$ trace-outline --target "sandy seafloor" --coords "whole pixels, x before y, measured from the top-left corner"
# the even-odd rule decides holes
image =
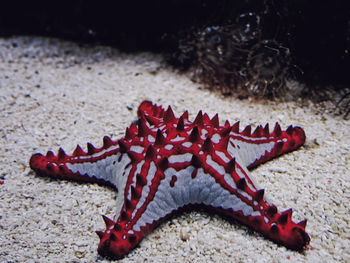
[[[0,187],[0,262],[108,262],[97,254],[98,238],[94,230],[104,230],[104,224],[100,215],[104,214],[112,218],[115,212],[116,193],[109,188],[96,185],[54,180],[35,175],[28,165],[29,158],[33,153],[51,150],[55,152],[61,147],[71,154],[77,144],[85,146],[88,141],[100,148],[104,134],[116,139],[124,133],[125,129],[136,117],[136,110],[139,103],[146,99],[165,106],[171,105],[177,116],[187,109],[193,119],[201,108],[211,116],[218,112],[222,125],[224,120],[241,121],[241,127],[250,124],[254,127],[269,122],[272,127],[277,120],[285,130],[290,124],[304,127],[307,137],[306,145],[299,150],[276,159],[253,170],[252,174],[260,187],[265,189],[266,196],[282,211],[293,207],[293,220],[297,222],[307,217],[307,231],[311,238],[310,247],[302,254],[277,245],[243,226],[229,222],[221,217],[201,212],[186,213],[167,221],[144,239],[137,248],[127,255],[121,262],[350,262],[350,122],[332,114],[327,107],[320,109],[311,103],[283,102],[256,102],[225,97],[201,88],[186,76],[177,73],[163,63],[160,56],[148,53],[126,54],[109,47],[88,47],[61,40],[34,37],[0,38],[0,105],[1,109],[0,130],[0,176],[5,182]]]

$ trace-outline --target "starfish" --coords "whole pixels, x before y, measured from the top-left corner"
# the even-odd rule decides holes
[[[56,157],[50,150],[46,155],[34,154],[30,160],[30,167],[38,174],[55,178],[98,183],[111,185],[118,190],[116,209],[117,214],[113,220],[103,216],[106,226],[106,231],[96,231],[100,239],[97,253],[113,258],[121,258],[137,246],[147,233],[151,231],[163,221],[181,208],[205,207],[242,223],[275,242],[293,250],[303,251],[311,240],[305,231],[306,219],[296,224],[292,220],[292,209],[279,213],[276,206],[266,201],[263,189],[257,189],[249,175],[249,170],[280,155],[298,149],[305,141],[305,134],[302,128],[290,126],[283,132],[278,122],[270,133],[268,123],[264,128],[260,125],[251,133],[251,125],[240,131],[238,122],[232,125],[227,121],[220,127],[218,113],[211,119],[200,111],[193,122],[189,121],[187,110],[177,119],[170,106],[166,110],[148,101],[143,101],[138,109],[138,120],[127,127],[124,138],[114,141],[105,135],[102,148],[96,148],[89,142],[85,153],[78,144],[72,155],[68,155],[60,148]]]

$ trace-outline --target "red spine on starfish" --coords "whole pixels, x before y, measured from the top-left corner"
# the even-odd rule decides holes
[[[89,143],[87,154],[78,145],[72,155],[67,155],[61,148],[56,156],[51,151],[44,156],[37,153],[30,158],[30,167],[39,174],[62,179],[110,184],[118,190],[116,214],[114,221],[103,215],[107,229],[103,231],[96,231],[101,240],[97,251],[102,255],[117,258],[123,257],[141,241],[144,236],[177,210],[183,207],[202,206],[226,215],[250,227],[268,238],[293,250],[303,251],[311,239],[305,231],[306,220],[296,223],[292,222],[292,209],[280,213],[275,206],[264,199],[264,189],[256,189],[248,170],[275,157],[298,148],[305,143],[305,133],[301,128],[290,126],[284,132],[278,123],[270,133],[269,126],[258,126],[252,133],[250,125],[240,131],[238,122],[232,125],[227,121],[220,127],[218,115],[210,119],[208,115],[200,111],[193,122],[189,120],[187,111],[177,118],[170,107],[166,110],[145,100],[138,108],[138,121],[127,128],[124,137],[116,141],[104,136],[102,148],[96,148]]]

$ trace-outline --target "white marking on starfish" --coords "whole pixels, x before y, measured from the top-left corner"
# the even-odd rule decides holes
[[[211,155],[207,155],[206,158],[206,163],[219,173],[219,174],[224,175],[225,173],[225,168],[221,165],[216,162],[212,159]]]
[[[224,162],[228,163],[230,160],[226,155],[224,152],[220,151],[215,151],[215,154],[221,158]]]
[[[256,217],[257,216],[261,216],[261,212],[259,211],[255,211],[250,215]]]
[[[171,150],[173,147],[173,145],[169,144],[168,144],[163,147],[167,150]]]
[[[215,133],[212,137],[212,139],[211,137],[212,142],[217,143],[219,143],[222,137],[217,133]]]
[[[237,189],[236,183],[235,182],[230,174],[226,173],[225,172],[224,179],[225,181],[228,185],[234,189]]]
[[[186,154],[171,155],[168,159],[169,163],[179,163],[190,162],[193,155],[190,153],[184,153]]]
[[[190,142],[186,142],[182,143],[182,147],[183,146],[186,148],[191,148],[193,144]]]
[[[151,136],[153,135],[148,135],[148,140],[150,143],[154,143],[155,141],[155,137]]]
[[[237,189],[237,193],[243,196],[249,200],[252,201],[252,197],[246,192],[240,189]]]
[[[206,138],[207,133],[208,135],[208,131],[205,129],[201,129],[201,137],[204,141]]]
[[[144,147],[137,145],[133,145],[130,147],[130,151],[132,151],[138,153],[142,153],[144,151]]]
[[[174,142],[182,141],[186,139],[185,137],[182,137],[178,135],[177,136],[169,141]]]

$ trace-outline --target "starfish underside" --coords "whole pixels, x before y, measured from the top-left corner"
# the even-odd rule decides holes
[[[177,119],[170,106],[166,110],[145,100],[138,108],[138,120],[127,129],[124,137],[115,142],[105,135],[102,147],[97,149],[89,143],[87,154],[78,146],[70,157],[61,148],[56,157],[50,150],[46,155],[36,154],[31,157],[30,166],[37,173],[55,178],[109,184],[118,190],[116,210],[117,214],[113,220],[103,216],[107,229],[103,231],[96,231],[101,240],[97,251],[102,255],[117,258],[123,257],[141,241],[145,235],[151,231],[174,212],[183,207],[201,206],[226,215],[246,225],[275,242],[297,251],[303,251],[310,241],[309,235],[305,232],[306,220],[296,223],[292,221],[292,209],[280,213],[275,206],[264,199],[264,190],[255,187],[248,170],[275,157],[298,148],[305,143],[305,132],[299,127],[289,127],[283,132],[278,123],[270,133],[268,124],[264,127],[258,126],[252,134],[250,125],[240,132],[238,122],[232,125],[227,121],[220,127],[217,114],[211,119],[200,111],[193,122],[189,121],[187,111]]]

